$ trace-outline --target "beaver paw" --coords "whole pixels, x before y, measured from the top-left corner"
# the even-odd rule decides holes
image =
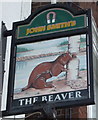
[[[47,83],[46,87],[47,86],[49,88],[55,87],[51,84],[53,83]]]

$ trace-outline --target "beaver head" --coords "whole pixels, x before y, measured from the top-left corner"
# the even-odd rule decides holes
[[[76,54],[75,53],[71,54],[70,52],[67,52],[58,57],[59,64],[60,63],[64,65],[69,63],[68,62],[74,58],[76,58]]]

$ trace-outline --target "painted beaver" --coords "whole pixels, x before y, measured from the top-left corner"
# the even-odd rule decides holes
[[[26,87],[22,88],[22,91],[26,90],[30,88],[35,88],[37,89],[50,88],[54,86],[50,83],[48,83],[45,81],[53,76],[56,76],[60,74],[62,71],[66,71],[66,68],[65,70],[64,65],[68,64],[71,59],[72,61],[73,56],[74,58],[75,56],[73,53],[72,56],[69,52],[65,52],[67,53],[61,55],[58,57],[57,58],[57,59],[51,62],[45,62],[41,63],[35,67],[31,73],[28,81],[28,85]]]

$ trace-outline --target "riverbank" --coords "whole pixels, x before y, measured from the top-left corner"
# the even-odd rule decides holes
[[[43,54],[30,56],[21,57],[17,57],[16,60],[16,61],[20,62],[18,61],[24,61],[33,59],[46,57],[48,56],[52,56],[64,54],[66,52],[57,52],[53,53]]]
[[[52,81],[52,84],[55,86],[52,88],[47,88],[41,89],[29,88],[29,89],[22,92],[16,93],[14,95],[14,99],[17,99],[25,97],[37,96],[42,95],[48,94],[52,94],[60,92],[65,92],[78,90],[87,89],[87,76],[86,78],[87,74],[87,71],[85,70],[81,71],[80,72],[80,77],[76,80],[66,80],[65,76],[58,78]]]

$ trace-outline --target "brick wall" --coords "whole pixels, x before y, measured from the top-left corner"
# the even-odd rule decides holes
[[[92,11],[95,21],[97,25],[98,28],[98,2],[74,2],[74,4],[72,4],[72,8],[73,7],[76,9],[80,9],[76,6],[80,6],[78,7],[85,9],[90,9],[88,8],[92,9]],[[52,3],[48,2],[32,2],[32,12],[33,12],[39,8],[40,7],[45,6]],[[60,2],[60,3],[64,4],[68,4],[65,2]],[[59,3],[59,2],[58,1],[58,3]]]
[[[48,2],[32,2],[32,12],[33,12],[39,8],[43,6],[45,6],[52,3]]]
[[[85,8],[83,9],[87,9],[91,8],[92,10],[93,16],[97,25],[98,28],[98,2],[80,2],[80,7]]]

